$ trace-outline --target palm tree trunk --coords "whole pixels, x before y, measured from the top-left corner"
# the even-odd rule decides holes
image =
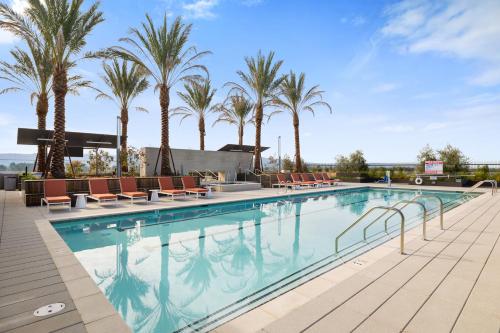
[[[293,116],[294,135],[295,137],[295,168],[297,172],[302,172],[302,167],[300,151],[300,147],[299,126],[299,118],[297,113],[294,113]]]
[[[255,138],[254,161],[254,170],[261,170],[261,131],[263,115],[263,106],[261,102],[259,102],[256,106],[255,121],[256,133]]]
[[[43,93],[38,96],[38,98],[36,107],[36,111],[38,119],[38,130],[46,130],[46,118],[48,111],[48,99],[47,94]],[[46,163],[45,144],[38,144],[38,160],[36,168],[37,172],[44,172],[46,168]]]
[[[52,154],[51,173],[54,178],[65,178],[65,172],[64,160],[65,150],[65,97],[67,93],[67,73],[66,68],[60,64],[55,67],[53,77],[54,107],[55,110],[54,115],[54,140],[51,148],[53,152]]]
[[[121,156],[120,156],[122,164],[122,172],[128,172],[128,156],[127,147],[128,125],[128,110],[126,107],[122,107],[121,112],[121,125],[122,129],[121,142]]]
[[[199,120],[199,127],[200,145],[200,150],[204,151],[205,149],[205,134],[206,136],[205,129],[205,124],[204,117],[200,117]]]
[[[243,138],[244,132],[244,128],[242,123],[240,123],[239,126],[238,131],[239,145],[242,146],[243,144]]]
[[[170,160],[169,155],[170,151],[169,140],[169,109],[168,111],[170,101],[169,96],[169,90],[166,84],[162,84],[160,87],[160,95],[161,117],[161,172],[160,172],[162,176],[167,176],[172,174],[170,166]]]

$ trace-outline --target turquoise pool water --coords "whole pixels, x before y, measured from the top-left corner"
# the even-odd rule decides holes
[[[351,230],[341,240],[339,254],[334,253],[334,238],[370,207],[393,204],[400,200],[411,199],[417,194],[438,195],[443,201],[447,211],[468,200],[458,192],[426,191],[419,192],[408,190],[362,188],[333,191],[326,193],[312,193],[268,199],[123,215],[54,223],[56,229],[103,292],[134,332],[160,332],[207,331],[234,317],[299,285],[359,254],[399,234],[399,222],[396,217],[389,219],[390,234],[383,233],[383,222],[376,223],[369,230],[368,243],[363,242],[362,228],[373,219],[368,219]],[[410,205],[404,209],[408,229],[420,225],[422,213],[418,206]],[[432,217],[438,213],[437,200],[424,201]]]

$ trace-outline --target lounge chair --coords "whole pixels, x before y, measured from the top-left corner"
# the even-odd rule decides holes
[[[135,200],[139,199],[148,202],[148,195],[146,192],[142,192],[137,190],[136,179],[133,177],[124,177],[120,178],[120,188],[121,192],[118,196],[127,198],[131,200],[131,204],[133,204]]]
[[[282,187],[289,188],[294,188],[300,186],[300,183],[293,182],[287,181],[287,180],[284,174],[276,174],[278,182],[273,184],[272,185],[273,189],[274,187],[278,187],[278,189]]]
[[[307,184],[311,184],[314,186],[318,186],[323,185],[323,181],[311,180],[311,179],[307,173],[301,173],[300,176],[303,183]]]
[[[299,174],[295,173],[291,173],[290,175],[292,179],[292,182],[296,184],[296,188],[301,188],[303,186],[311,186],[308,184],[304,184],[301,179]]]
[[[324,181],[330,182],[328,183],[331,185],[338,185],[336,184],[340,183],[340,179],[331,179],[326,172],[323,172],[322,174]]]
[[[50,206],[54,206],[56,205],[63,206],[67,205],[69,210],[71,210],[71,198],[67,195],[66,184],[65,180],[55,179],[50,180],[44,180],[44,198],[41,199],[41,206],[46,203],[48,211],[50,211]]]
[[[319,183],[323,185],[332,185],[330,181],[324,180],[323,176],[319,173],[313,173],[314,180]]]
[[[184,190],[186,193],[191,194],[195,194],[197,199],[198,199],[201,194],[205,194],[205,196],[208,192],[209,191],[205,188],[196,187],[195,181],[193,177],[191,176],[183,176],[181,179],[183,184]]]
[[[172,177],[158,177],[158,181],[160,189],[159,194],[170,196],[173,201],[175,198],[180,196],[185,198],[186,196],[186,191],[184,190],[175,189]]]
[[[89,185],[90,195],[87,197],[96,201],[100,204],[106,202],[117,202],[118,196],[115,194],[110,193],[108,186],[107,179],[99,178],[94,179],[89,179]]]

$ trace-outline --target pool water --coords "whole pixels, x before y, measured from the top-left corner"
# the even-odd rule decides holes
[[[389,220],[389,234],[385,234],[382,220],[370,227],[368,242],[363,242],[362,229],[382,212],[377,212],[344,235],[340,241],[339,254],[334,251],[335,238],[370,207],[392,205],[401,200],[411,199],[418,194],[436,195],[442,199],[446,210],[452,209],[469,199],[457,192],[362,188],[332,191],[325,193],[291,195],[278,198],[165,210],[54,223],[54,226],[99,287],[134,332],[160,332],[207,331],[311,279],[353,257],[399,234],[399,221],[396,215]],[[409,205],[404,211],[408,229],[421,225],[422,211],[417,205]],[[431,217],[438,214],[438,200],[424,200]]]

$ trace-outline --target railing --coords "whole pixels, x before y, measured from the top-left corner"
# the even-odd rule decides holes
[[[423,203],[417,201],[418,199],[431,198],[436,199],[439,203],[440,225],[441,230],[444,230],[444,205],[442,199],[435,195],[418,195],[410,200],[403,200],[398,202],[391,206],[378,206],[369,210],[365,213],[346,229],[342,233],[338,235],[335,241],[335,253],[338,253],[338,240],[346,233],[362,220],[370,213],[374,210],[381,209],[385,209],[384,213],[379,216],[363,229],[363,238],[366,243],[367,237],[367,229],[391,211],[393,212],[384,222],[384,229],[387,234],[388,232],[388,222],[394,215],[399,214],[403,221],[401,232],[401,253],[404,254],[404,215],[401,211],[410,204],[416,204],[423,208],[423,239],[426,240],[426,225],[428,218],[427,209]],[[405,203],[405,205],[399,209],[395,207],[401,203]]]
[[[492,195],[494,195],[497,191],[497,181],[495,180],[484,180],[477,183],[473,186],[467,190],[462,193],[462,195],[465,195],[471,192],[472,192],[484,184],[488,183],[491,184],[492,188]]]
[[[218,174],[217,174],[211,170],[210,169],[206,169],[205,171],[206,173],[208,172],[213,177],[218,180]]]
[[[382,206],[378,206],[370,209],[360,217],[352,224],[336,237],[335,242],[335,253],[339,253],[338,248],[339,239],[344,235],[351,229],[361,221],[373,211],[376,210],[383,210],[387,211],[382,215],[389,211],[393,211],[400,216],[401,225],[400,242],[400,253],[404,255],[404,234],[405,218],[403,214],[400,209],[393,207]],[[376,219],[378,220],[380,218],[380,217]]]
[[[441,230],[444,230],[444,216],[443,218],[444,212],[444,205],[442,200],[439,196],[433,195],[417,195],[411,200],[416,200],[420,198],[434,198],[438,200],[440,207],[440,226]]]
[[[423,210],[423,221],[422,226],[423,224],[422,234],[423,240],[426,240],[426,230],[427,214],[427,210],[424,204],[413,199],[411,200],[402,200],[398,202],[393,206],[395,206],[399,204],[404,203],[406,204],[401,210],[411,204],[416,204],[420,206]],[[390,216],[384,221],[384,229],[387,234],[388,232],[388,222],[395,214],[395,213]],[[369,224],[366,228],[365,226],[364,233],[365,239],[366,241],[366,230],[369,226]]]

